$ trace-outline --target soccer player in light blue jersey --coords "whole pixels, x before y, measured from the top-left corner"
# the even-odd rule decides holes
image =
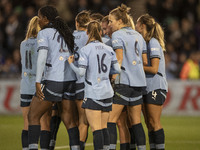
[[[137,31],[141,33],[147,43],[148,66],[144,66],[144,70],[146,74],[147,87],[146,88],[147,93],[144,97],[144,104],[143,110],[145,118],[145,121],[148,128],[149,133],[149,137],[150,149],[153,150],[164,150],[165,148],[165,138],[164,131],[160,122],[161,113],[162,113],[163,104],[166,98],[167,90],[168,92],[168,87],[166,79],[165,68],[165,61],[164,54],[165,48],[164,37],[164,33],[162,27],[157,23],[153,17],[148,14],[144,14],[146,15],[143,15],[138,18],[136,27]]]
[[[73,56],[69,57],[68,61],[73,70],[78,74],[82,76],[85,75],[85,98],[82,106],[85,110],[87,119],[92,130],[93,134],[94,149],[97,150],[103,149],[108,150],[109,148],[109,134],[107,128],[107,123],[109,115],[109,110],[110,112],[112,108],[112,104],[113,90],[109,78],[110,67],[113,66],[114,69],[119,72],[120,70],[119,65],[117,61],[116,56],[112,48],[102,43],[101,36],[100,31],[101,33],[101,26],[97,21],[93,21],[89,23],[87,28],[87,32],[89,39],[86,46],[83,47],[80,51],[80,57],[78,61],[79,68],[73,64]]]
[[[115,93],[113,101],[113,108],[110,114],[108,125],[109,130],[111,139],[110,149],[116,149],[117,136],[116,127],[116,123],[124,107],[126,106],[128,110],[132,128],[134,132],[136,140],[138,150],[146,150],[146,144],[144,131],[141,122],[141,112],[143,100],[142,97],[143,93],[143,89],[146,85],[145,74],[143,68],[143,62],[145,57],[147,57],[146,52],[146,44],[141,34],[131,28],[130,25],[128,13],[129,9],[126,5],[122,4],[121,6],[111,11],[109,15],[109,24],[111,27],[113,32],[112,37],[112,46],[116,53],[117,58],[119,63],[121,67],[121,73],[118,75],[113,77],[115,81]],[[126,146],[120,147],[123,149],[129,149],[130,147],[128,142]]]
[[[35,15],[30,21],[28,26],[25,40],[21,43],[20,47],[20,51],[22,68],[21,83],[20,87],[21,101],[20,105],[22,109],[22,111],[24,122],[24,128],[23,128],[21,137],[22,143],[22,149],[24,150],[28,150],[28,113],[30,106],[31,101],[35,93],[35,85],[36,75],[37,53],[37,38],[36,40],[37,35],[40,30],[39,24],[38,22],[39,18]],[[46,112],[40,120],[41,126],[40,138],[45,139],[49,139],[49,135],[50,133],[49,131],[50,129],[48,121],[50,120],[50,117]],[[49,143],[44,141],[40,141],[40,147],[45,148],[43,149],[48,148]]]
[[[76,96],[75,94],[76,99],[77,100],[75,100],[78,111],[77,118],[78,116],[78,122],[80,137],[80,146],[81,150],[84,150],[86,139],[87,141],[88,128],[88,124],[84,109],[81,107],[83,102],[84,96],[84,90],[85,84],[84,86],[85,77],[83,76],[79,76],[77,73],[76,90]],[[74,34],[75,42],[75,63],[78,63],[78,61],[80,57],[80,49],[84,46],[85,46],[88,40],[88,36],[86,32],[87,24],[89,23],[90,19],[90,13],[87,11],[82,11],[77,15],[75,19],[76,27],[76,31],[74,31],[73,36]]]
[[[37,38],[38,46],[38,55],[36,77],[36,94],[31,103],[28,117],[29,125],[28,133],[29,131],[29,150],[38,150],[38,141],[40,129],[40,123],[39,121],[42,115],[51,108],[54,102],[58,102],[59,106],[61,109],[61,118],[65,125],[68,131],[70,142],[69,141],[71,150],[80,150],[79,141],[79,131],[74,119],[72,115],[73,115],[73,101],[75,93],[75,86],[76,76],[74,71],[70,67],[67,61],[68,57],[74,52],[74,38],[68,27],[64,22],[62,18],[60,18],[57,11],[55,7],[49,6],[45,6],[40,8],[38,12],[39,20],[39,24],[42,29],[38,34]],[[41,85],[41,80],[44,72],[44,86]]]
[[[101,25],[102,27],[102,34],[103,32],[102,37],[102,42],[109,46],[112,46],[111,39],[112,32],[110,26],[108,26],[109,22],[108,15],[106,16],[102,19]]]

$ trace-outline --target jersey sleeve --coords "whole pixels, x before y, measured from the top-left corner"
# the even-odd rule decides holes
[[[37,42],[38,46],[37,51],[42,50],[49,50],[48,43],[48,37],[47,32],[46,32],[43,30],[39,32],[37,36]]]
[[[142,54],[148,53],[147,52],[147,48],[146,43],[143,37],[142,39],[143,43]]]
[[[123,42],[118,33],[113,33],[112,36],[112,46],[114,50],[119,49],[123,49]]]
[[[112,61],[111,64],[115,64],[118,63],[116,56],[116,54],[113,50],[113,52],[111,52],[112,57]]]
[[[149,46],[150,50],[150,58],[159,58],[160,60],[161,57],[160,46],[159,42],[155,39],[152,39],[149,43],[150,48]]]
[[[87,68],[88,64],[88,57],[84,49],[84,47],[80,49],[80,53],[79,54],[80,56],[78,62],[78,67],[81,68]]]

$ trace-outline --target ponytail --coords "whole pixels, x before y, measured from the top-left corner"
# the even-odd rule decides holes
[[[92,39],[98,40],[98,41],[102,42],[101,36],[100,32],[102,31],[101,26],[99,23],[100,22],[95,21],[91,21],[88,25],[87,27],[87,31],[89,36],[89,38],[87,42],[88,45],[89,41],[90,43]]]
[[[66,43],[69,49],[70,54],[71,53],[74,53],[74,37],[68,26],[61,17],[57,16],[59,17],[56,17],[54,21],[51,23],[53,23],[53,27],[58,30],[58,31],[64,39],[64,40]]]
[[[120,20],[121,19],[124,24],[127,25],[129,23],[129,19],[128,14],[130,10],[131,9],[124,4],[121,4],[121,6],[119,6],[111,11],[110,14],[115,16],[116,21],[117,20]]]
[[[144,38],[146,42],[148,42],[152,39],[150,38],[156,38],[159,42],[164,52],[165,50],[166,52],[165,43],[164,36],[164,32],[162,28],[159,23],[157,23],[153,17],[148,14],[143,14],[145,15],[140,16],[138,20],[141,24],[145,24],[146,25],[147,33]]]

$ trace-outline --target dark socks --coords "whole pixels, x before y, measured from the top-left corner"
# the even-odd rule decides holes
[[[120,144],[120,150],[130,150],[130,144],[128,143],[122,143],[124,144]]]
[[[141,123],[137,124],[132,126],[132,127],[134,134],[136,138],[137,148],[139,150],[146,150],[146,143],[145,134]]]
[[[108,122],[107,126],[110,136],[110,150],[115,150],[116,148],[117,138],[117,134],[116,123],[112,123]]]
[[[165,139],[164,130],[163,129],[159,129],[161,130],[154,131],[155,141],[156,150],[164,150],[165,148]]]
[[[102,129],[103,133],[104,143],[103,149],[105,150],[109,150],[110,144],[110,137],[109,132],[107,128],[103,128],[105,129]]]
[[[84,150],[85,148],[85,142],[81,141],[80,142],[80,150]]]
[[[103,135],[103,131],[101,130],[95,130],[93,133],[93,140],[94,146],[94,150],[103,150],[103,144],[104,146],[103,140],[104,142]]]
[[[132,128],[129,128],[130,136],[131,137],[130,150],[136,150],[136,139]]]
[[[68,133],[69,137],[70,145],[71,150],[80,150],[79,134],[79,132],[78,127],[75,127],[73,128],[68,129]]]
[[[43,149],[49,149],[49,145],[51,136],[51,132],[50,131],[42,130],[40,133],[40,148]]]
[[[51,131],[51,138],[49,148],[49,150],[54,150],[55,145],[56,141],[57,134],[61,120],[62,119],[58,116],[53,116],[51,119],[50,125]]]
[[[155,144],[155,140],[154,131],[151,131],[148,133],[149,139],[150,150],[156,150]]]
[[[29,125],[28,134],[28,140],[29,146],[29,150],[38,150],[38,142],[40,134],[40,125]]]
[[[28,130],[22,130],[21,138],[22,146],[23,150],[28,150]]]

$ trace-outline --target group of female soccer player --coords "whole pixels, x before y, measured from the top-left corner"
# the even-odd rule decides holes
[[[93,142],[95,150],[116,150],[117,134],[116,123],[118,127],[120,138],[120,150],[146,150],[146,142],[145,135],[141,121],[141,111],[143,113],[148,130],[150,150],[165,150],[165,142],[164,131],[161,125],[160,120],[163,104],[166,98],[167,88],[164,53],[165,49],[164,37],[164,33],[160,25],[156,22],[154,18],[147,14],[142,15],[138,19],[135,27],[127,6],[122,4],[122,5],[112,10],[109,15],[99,20],[95,20],[88,11],[82,11],[76,17],[76,31],[72,34],[67,25],[59,15],[55,7],[49,6],[45,6],[39,9],[38,16],[32,18],[29,24],[25,40],[21,44],[20,50],[22,59],[21,104],[24,121],[24,128],[22,132],[22,144],[23,150],[37,150],[39,138],[41,150],[53,150],[55,145],[55,135],[60,123],[55,123],[56,119],[51,120],[52,108],[57,107],[58,113],[68,132],[70,147],[71,150],[84,150],[88,132],[89,125],[93,133]]]

